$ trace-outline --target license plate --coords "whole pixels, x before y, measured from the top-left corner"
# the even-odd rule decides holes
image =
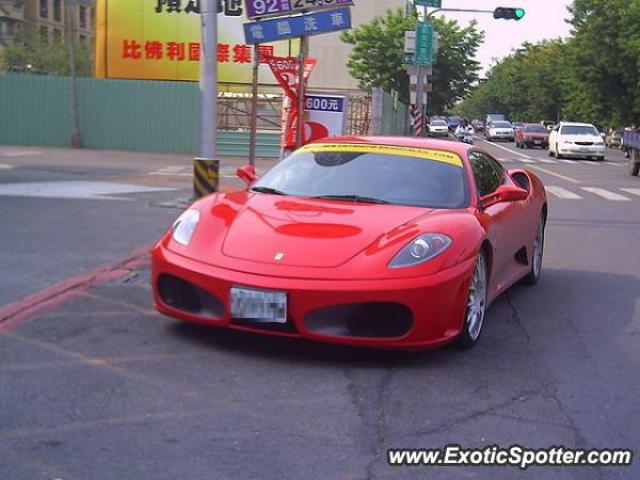
[[[535,141],[535,143],[534,141],[535,145],[541,145],[542,142],[540,141]]]
[[[233,287],[230,292],[231,314],[232,318],[250,320],[263,323],[274,323],[283,324],[287,322],[287,297],[285,292],[262,290],[237,287]]]

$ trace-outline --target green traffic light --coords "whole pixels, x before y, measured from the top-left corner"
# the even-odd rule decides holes
[[[525,10],[521,8],[516,8],[514,12],[516,19],[522,19],[525,15]]]

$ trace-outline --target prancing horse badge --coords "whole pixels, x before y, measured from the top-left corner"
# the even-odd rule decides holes
[[[283,253],[276,253],[274,257],[275,262],[276,261],[280,261],[284,258],[285,254]]]

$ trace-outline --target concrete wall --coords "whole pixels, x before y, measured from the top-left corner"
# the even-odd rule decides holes
[[[327,90],[358,90],[357,82],[351,77],[346,66],[350,54],[352,50],[351,46],[340,40],[340,32],[327,34],[309,37],[310,57],[318,59],[318,64],[311,76],[310,81],[311,88]],[[357,26],[368,22],[378,15],[384,15],[387,9],[404,8],[406,0],[355,0],[355,4],[352,8],[352,26]]]

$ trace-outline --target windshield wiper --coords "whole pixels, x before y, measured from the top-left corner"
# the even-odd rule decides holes
[[[331,194],[329,195],[323,195],[311,197],[311,198],[316,199],[340,200],[357,202],[360,203],[387,204],[391,203],[382,199],[371,197],[363,196],[355,194]]]
[[[258,186],[250,188],[252,192],[269,194],[278,195],[288,195],[284,192],[270,187],[259,186]]]

